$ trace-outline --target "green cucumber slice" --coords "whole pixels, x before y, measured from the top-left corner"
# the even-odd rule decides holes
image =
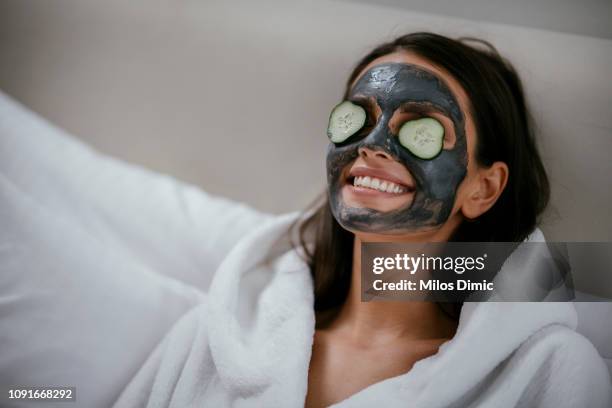
[[[406,122],[401,127],[399,133],[399,138],[400,144],[406,148],[416,156],[422,159],[431,159],[437,156],[442,151],[444,136],[444,127],[435,119],[427,117]]]
[[[344,101],[334,107],[330,115],[327,133],[330,140],[334,143],[341,143],[353,135],[363,127],[366,121],[366,112],[364,108],[349,101]]]

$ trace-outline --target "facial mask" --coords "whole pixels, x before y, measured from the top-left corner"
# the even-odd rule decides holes
[[[364,232],[391,233],[413,232],[438,227],[447,220],[454,204],[456,192],[467,171],[467,144],[465,134],[465,117],[454,95],[441,79],[430,71],[416,65],[401,63],[385,63],[371,68],[361,76],[350,92],[348,100],[358,105],[364,98],[375,98],[381,112],[377,123],[368,131],[355,133],[343,141],[329,144],[327,152],[327,167],[329,196],[332,212],[337,221],[345,228]],[[413,177],[416,189],[412,201],[401,208],[385,212],[363,207],[350,207],[343,202],[341,188],[347,181],[341,179],[348,174],[348,168],[357,157],[360,146],[375,151],[384,151],[396,161],[404,165]],[[442,150],[432,158],[425,159],[418,157],[401,144],[398,135],[392,133],[388,122],[399,107],[408,112],[413,110],[426,117],[428,112],[436,112],[450,118],[454,127],[455,143],[452,148]]]

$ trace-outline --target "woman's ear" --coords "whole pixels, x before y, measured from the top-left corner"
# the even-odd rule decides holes
[[[478,168],[477,172],[470,187],[468,194],[461,207],[462,214],[468,219],[475,219],[490,209],[495,203],[503,191],[507,183],[509,172],[507,165],[503,162],[495,162],[489,167]]]

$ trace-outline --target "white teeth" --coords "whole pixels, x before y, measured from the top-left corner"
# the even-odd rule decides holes
[[[355,177],[353,182],[354,186],[364,187],[374,189],[383,192],[399,194],[404,192],[405,190],[397,184],[386,180],[383,180],[367,176],[363,177],[359,176]]]

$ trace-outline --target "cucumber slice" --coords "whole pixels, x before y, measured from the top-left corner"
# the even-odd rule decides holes
[[[366,121],[366,112],[364,108],[349,101],[344,101],[333,108],[333,109],[330,115],[327,133],[328,136],[333,143],[341,143],[353,135],[363,127]]]
[[[437,156],[442,151],[444,135],[444,127],[435,119],[427,117],[406,122],[401,127],[399,133],[399,143],[416,156],[422,159],[431,159]]]

